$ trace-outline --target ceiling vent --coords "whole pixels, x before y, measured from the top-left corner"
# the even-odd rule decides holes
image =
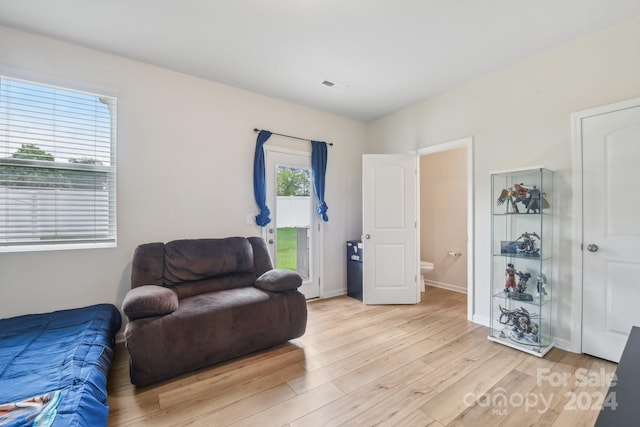
[[[321,86],[322,85],[331,89],[341,91],[347,88],[347,86],[339,83],[327,80],[325,80],[321,82]]]

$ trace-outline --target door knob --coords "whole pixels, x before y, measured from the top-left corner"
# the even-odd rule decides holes
[[[596,244],[591,244],[587,245],[587,250],[591,252],[597,252],[599,248],[598,247]]]
[[[365,234],[365,239],[367,239],[367,240],[371,238],[370,234]]]
[[[274,242],[274,240],[273,239],[269,239],[268,242],[269,244],[273,244]]]

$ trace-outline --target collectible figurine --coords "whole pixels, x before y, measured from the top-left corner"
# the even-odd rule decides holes
[[[540,249],[536,247],[535,243],[534,238],[540,240],[540,236],[534,232],[530,233],[525,231],[516,241],[523,239],[517,249],[517,253],[523,255],[530,256],[534,256],[538,255]]]
[[[515,277],[516,271],[513,264],[509,262],[505,271],[506,280],[505,285],[504,292],[507,293],[512,292],[516,287],[516,282]]]
[[[530,233],[526,232],[513,241],[501,241],[500,253],[504,255],[512,254],[519,257],[532,257],[537,258],[539,256],[540,249],[536,247],[536,243],[534,238],[540,239],[540,236],[534,232]]]
[[[527,209],[526,213],[531,213],[533,210],[533,213],[540,213],[540,200],[541,196],[540,191],[535,185],[529,190],[529,199],[526,205]]]
[[[519,271],[515,274],[520,278],[516,286],[516,293],[510,293],[509,296],[510,298],[519,300],[524,301],[533,301],[533,296],[530,294],[525,292],[527,288],[527,283],[531,276],[531,274],[527,272],[526,274],[521,271]]]
[[[545,288],[546,279],[544,275],[542,273],[537,275],[537,280],[536,284],[537,290],[537,296],[547,296],[547,292]]]
[[[546,194],[541,192],[534,184],[532,187],[527,187],[522,184],[514,185],[518,193],[518,196],[515,203],[522,203],[527,208],[526,213],[540,213],[541,209],[548,209],[550,206],[548,202],[545,198]]]
[[[529,195],[530,189],[522,184],[514,184],[514,188],[516,192],[516,196],[514,205],[516,208],[516,212],[520,214],[520,210],[517,203],[522,203],[525,208],[529,205],[530,201],[530,197]]]
[[[516,197],[516,193],[513,187],[502,190],[500,195],[497,201],[497,206],[501,206],[504,204],[506,208],[506,212],[508,213],[510,212],[509,205],[511,205],[511,212],[518,213],[518,210],[515,204]]]
[[[535,315],[531,315],[524,307],[512,310],[505,309],[499,306],[501,314],[498,320],[500,323],[512,328],[509,332],[509,338],[517,342],[522,342],[534,344],[539,342],[539,328],[537,324],[530,319]]]

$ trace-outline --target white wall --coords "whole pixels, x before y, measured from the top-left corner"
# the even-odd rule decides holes
[[[258,226],[247,224],[247,214],[258,214],[253,196],[252,173],[255,140],[254,127],[335,143],[329,150],[326,188],[329,222],[323,225],[324,263],[322,278],[325,296],[347,292],[344,253],[345,241],[359,235],[361,228],[361,182],[360,161],[364,145],[365,125],[359,122],[115,56],[37,36],[0,27],[0,70],[6,74],[29,78],[40,73],[60,84],[77,82],[118,91],[117,201],[118,229],[118,248],[0,254],[0,318],[27,313],[41,312],[103,302],[120,305],[129,286],[131,258],[136,245],[147,242],[191,238],[261,235]],[[296,142],[273,138],[267,144],[298,146]]]
[[[578,315],[579,307],[570,306],[575,288],[572,283],[571,256],[577,245],[572,236],[572,166],[570,113],[640,96],[640,17],[577,40],[531,59],[513,65],[500,71],[436,96],[372,123],[368,127],[368,153],[407,153],[420,148],[469,136],[474,137],[475,282],[474,319],[488,323],[489,312],[490,248],[490,172],[504,169],[543,165],[556,171],[556,218],[554,238],[556,258],[556,335],[559,346],[579,350],[574,345],[580,330],[571,330],[571,319]]]

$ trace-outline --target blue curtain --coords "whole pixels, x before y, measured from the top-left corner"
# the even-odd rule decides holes
[[[327,146],[325,142],[311,141],[312,147],[312,154],[311,159],[315,193],[318,200],[318,206],[317,211],[324,222],[328,221],[328,217],[326,214],[328,208],[324,200],[325,194],[325,180],[327,161]]]
[[[254,159],[254,173],[253,177],[255,201],[260,209],[260,214],[255,217],[257,225],[263,227],[271,222],[270,211],[266,203],[266,188],[265,165],[264,153],[263,146],[266,141],[271,137],[272,133],[268,131],[261,130],[257,136]]]

